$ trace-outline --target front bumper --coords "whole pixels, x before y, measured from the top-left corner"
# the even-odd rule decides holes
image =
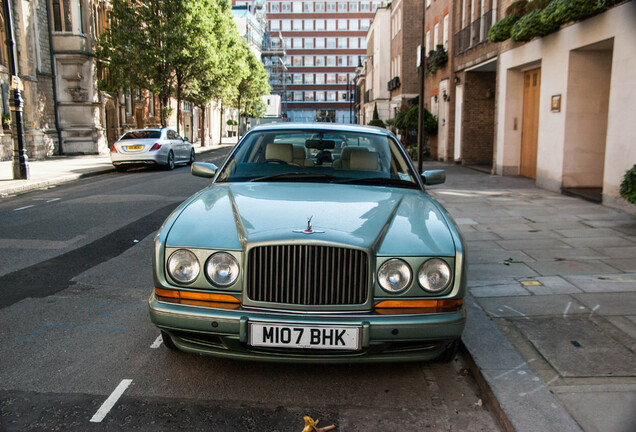
[[[333,363],[431,360],[440,355],[452,342],[461,337],[466,318],[465,308],[449,313],[398,315],[383,315],[371,313],[303,314],[245,309],[219,309],[160,302],[153,293],[149,300],[149,309],[152,322],[170,335],[175,345],[183,351],[237,359],[307,363]],[[273,323],[315,326],[325,325],[338,326],[355,326],[361,329],[361,351],[342,351],[302,349],[261,348],[247,345],[249,322]]]

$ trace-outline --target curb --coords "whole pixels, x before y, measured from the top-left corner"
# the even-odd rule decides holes
[[[37,190],[47,189],[51,187],[70,182],[82,178],[86,178],[106,174],[115,171],[114,167],[111,167],[92,171],[80,174],[72,174],[43,180],[31,181],[26,184],[17,185],[8,187],[1,192],[3,197],[8,196],[17,195]]]

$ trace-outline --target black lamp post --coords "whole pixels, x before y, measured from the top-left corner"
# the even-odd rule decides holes
[[[22,89],[22,84],[19,76],[19,72],[13,26],[11,5],[9,0],[4,0],[3,4],[6,21],[6,40],[9,59],[9,66],[11,78],[11,88],[13,92],[11,104],[11,110],[14,113],[13,120],[16,126],[13,147],[13,179],[28,179],[29,175],[28,164],[28,160],[24,143],[23,110],[23,100],[21,95]]]

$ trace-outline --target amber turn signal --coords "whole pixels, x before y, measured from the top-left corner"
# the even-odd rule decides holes
[[[419,314],[434,313],[455,312],[461,308],[463,304],[463,299],[444,299],[440,300],[390,300],[382,301],[375,305],[375,311],[380,314],[392,315],[395,314]]]
[[[204,293],[187,291],[162,289],[155,287],[155,293],[160,301],[206,307],[230,309],[237,309],[240,305],[240,300],[231,295],[223,294]]]

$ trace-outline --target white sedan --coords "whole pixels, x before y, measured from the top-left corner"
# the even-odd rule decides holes
[[[191,165],[195,159],[195,152],[192,145],[187,138],[183,138],[174,130],[167,128],[160,129],[139,129],[128,131],[112,146],[110,151],[111,161],[117,170],[121,172],[126,171],[129,167],[140,166],[158,165],[171,171],[179,163],[184,163]]]

